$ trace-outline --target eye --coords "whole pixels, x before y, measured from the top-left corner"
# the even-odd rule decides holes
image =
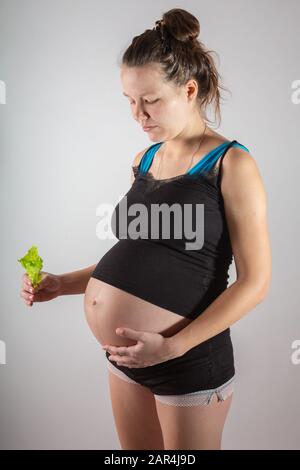
[[[148,100],[148,104],[153,104],[157,102],[158,101],[160,100],[158,99],[155,100],[151,102],[149,101]],[[147,100],[145,100],[146,101],[147,103]]]
[[[149,104],[153,104],[157,102],[158,100],[159,102],[159,99],[155,99],[157,100],[151,101],[153,102],[145,100],[146,103]],[[129,104],[132,105],[135,103],[130,101]]]

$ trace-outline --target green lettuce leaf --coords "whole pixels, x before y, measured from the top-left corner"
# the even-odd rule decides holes
[[[40,272],[43,266],[43,259],[39,256],[37,246],[32,246],[25,255],[21,258],[16,261],[20,262],[25,269],[31,281],[34,288],[38,286],[42,280],[42,276]]]

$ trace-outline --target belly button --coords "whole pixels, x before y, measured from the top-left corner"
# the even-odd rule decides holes
[[[92,302],[92,304],[93,306],[97,304],[100,304],[100,299],[98,298],[94,298]]]

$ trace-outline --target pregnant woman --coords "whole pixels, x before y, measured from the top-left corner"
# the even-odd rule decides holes
[[[84,302],[86,319],[93,333],[105,351],[113,413],[122,449],[221,449],[222,432],[232,399],[235,374],[233,347],[229,327],[266,298],[271,276],[271,255],[267,223],[266,194],[257,166],[247,147],[236,140],[227,139],[210,128],[206,114],[207,104],[214,103],[216,113],[220,116],[220,89],[219,76],[212,57],[197,38],[200,29],[198,19],[183,9],[172,9],[164,14],[154,27],[135,37],[123,56],[121,66],[123,93],[129,100],[133,117],[143,128],[153,143],[136,155],[132,165],[132,186],[113,212],[112,226],[118,240],[97,264],[75,272],[56,275],[44,272],[41,286],[35,293],[28,279],[24,276],[22,294],[26,303],[49,300],[59,295],[85,293]],[[237,279],[228,287],[228,271],[234,255]],[[126,225],[119,223],[124,206]]]

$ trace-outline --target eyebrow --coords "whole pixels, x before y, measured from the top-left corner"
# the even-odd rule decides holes
[[[156,93],[154,92],[148,92],[150,93],[145,93],[144,96],[147,95],[152,95]],[[123,92],[123,95],[127,97],[131,97],[130,96]],[[144,95],[139,95],[142,96]]]

